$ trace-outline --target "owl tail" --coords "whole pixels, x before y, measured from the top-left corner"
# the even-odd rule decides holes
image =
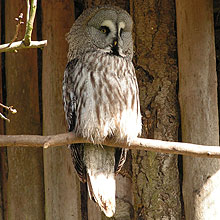
[[[90,199],[96,202],[107,217],[113,216],[115,212],[115,194],[116,188],[114,168],[115,162],[115,149],[106,146],[102,146],[87,144],[85,144],[84,153],[84,160],[86,165],[87,171],[87,183]]]
[[[92,175],[90,170],[87,170],[88,174],[87,178],[87,182],[90,199],[94,200],[105,214],[107,217],[111,217],[114,215],[115,211],[115,205],[116,207],[115,200],[115,184],[116,186],[115,179],[115,174],[113,173],[107,175],[102,173],[96,173]]]

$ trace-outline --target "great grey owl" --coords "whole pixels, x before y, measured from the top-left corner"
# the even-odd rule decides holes
[[[129,14],[125,11],[117,7],[105,6],[101,6],[96,8],[86,10],[82,14],[75,22],[67,36],[67,40],[69,44],[68,61],[64,74],[63,89],[64,108],[69,130],[93,142],[93,144],[84,144],[70,145],[73,162],[79,178],[83,182],[87,182],[90,198],[94,200],[105,214],[110,218],[115,212],[115,176],[120,170],[125,161],[127,151],[124,149],[107,147],[100,144],[107,138],[113,138],[117,141],[123,140],[128,142],[137,137],[141,132],[141,118],[138,87],[134,67],[132,63],[133,52],[132,29],[132,20]]]

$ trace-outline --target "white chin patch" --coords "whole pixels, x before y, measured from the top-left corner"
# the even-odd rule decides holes
[[[119,52],[118,50],[120,56],[122,57],[126,57],[126,56],[123,52],[121,48],[119,48]]]

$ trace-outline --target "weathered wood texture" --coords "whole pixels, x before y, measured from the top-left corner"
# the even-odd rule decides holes
[[[105,5],[112,5],[117,6],[124,9],[129,12],[129,1],[123,0],[85,0],[83,1],[82,1],[84,5],[85,8],[89,8],[94,6]]]
[[[178,53],[180,80],[179,81],[179,97],[181,114],[182,132],[182,141],[200,144],[206,144],[219,145],[218,109],[217,104],[217,85],[216,70],[215,53],[214,36],[213,13],[213,1],[209,0],[184,0],[186,1],[176,0],[177,18]],[[203,159],[183,156],[183,194],[186,219],[202,220],[209,219],[215,220],[220,219],[220,211],[219,207],[220,199],[220,161],[216,159]]]
[[[178,73],[177,66],[176,36],[175,33],[175,2],[172,0],[154,1],[144,1],[139,0],[135,1],[130,1],[130,11],[133,17],[134,23],[135,54],[134,59],[139,86],[140,91],[141,107],[143,119],[143,131],[142,135],[149,138],[174,141],[178,141],[178,128],[179,124],[178,105],[176,90]],[[144,220],[153,219],[181,219],[181,210],[178,167],[177,164],[178,157],[173,155],[168,155],[150,152],[138,151],[132,151],[133,181],[134,205],[134,219]]]
[[[7,182],[4,190],[7,190],[7,203],[5,214],[5,219],[13,220],[14,219],[44,219],[44,199],[43,178],[42,149],[35,148],[31,149],[23,148],[7,148],[7,162],[8,166],[7,175]],[[15,115],[10,114],[11,122],[6,124],[6,134],[41,134],[41,129],[39,108],[38,85],[37,50],[27,50],[16,53],[7,53],[5,62],[6,78],[7,100],[6,104],[15,106],[18,111],[15,118]],[[18,16],[20,12],[24,12],[24,19],[26,15],[26,2],[22,0],[12,1],[14,0],[9,0],[5,2],[5,12],[6,10],[5,23],[6,30],[5,37],[8,43],[13,37],[15,33],[15,28],[16,22],[14,18]],[[25,27],[24,24],[20,31],[19,38],[20,40],[23,36]],[[36,40],[36,31],[33,36]]]
[[[177,60],[175,26],[175,4],[173,0],[153,1],[127,1],[91,0],[81,1],[74,1],[84,8],[96,5],[107,4],[119,6],[131,12],[134,22],[134,31],[135,49],[134,60],[140,89],[141,107],[143,118],[143,137],[174,141],[178,141],[178,113],[176,92],[177,72]],[[79,181],[75,174],[68,148],[46,148],[42,154],[41,148],[7,148],[7,154],[1,150],[1,170],[0,219],[43,219],[52,220],[67,219],[82,220],[81,211]],[[201,144],[218,145],[219,134],[218,125],[214,40],[212,0],[188,0],[182,1],[176,0],[177,14],[180,82],[180,98],[183,141]],[[177,165],[177,156],[160,154],[151,152],[134,151],[122,173],[117,178],[117,210],[114,219],[126,220],[133,219],[137,220],[160,219],[182,219],[181,212],[178,170]],[[42,27],[43,39],[48,39],[48,45],[43,52],[43,135],[62,133],[67,131],[64,118],[61,90],[68,46],[64,38],[74,21],[74,10],[73,1],[67,0],[63,1],[54,0],[50,1],[42,1]],[[16,115],[10,114],[11,123],[6,125],[6,134],[41,134],[39,95],[38,74],[37,52],[35,48],[17,53],[7,53],[5,65],[6,71],[7,104],[15,106],[18,111]],[[219,160],[184,157],[183,161],[184,175],[183,189],[186,219],[220,219],[219,204],[220,186],[220,164]],[[4,1],[6,14],[6,41],[10,42],[15,32],[15,23],[14,18],[18,16],[20,12],[26,13],[26,2],[22,0],[12,1]],[[88,204],[88,220],[105,220],[106,218],[91,200]],[[19,40],[23,37],[25,27],[22,27]],[[0,120],[0,132],[4,132],[3,125]],[[3,94],[0,90],[0,102]],[[36,41],[36,32],[33,37]]]
[[[74,21],[74,8],[73,1],[67,0],[64,1],[55,0],[51,1],[42,1],[42,15],[43,19],[42,30],[43,39],[48,39],[48,46],[43,51],[43,71],[42,75],[43,81],[43,133],[44,135],[61,133],[67,131],[64,115],[62,97],[62,85],[63,75],[67,60],[67,51],[68,47],[65,39],[65,35],[69,30]],[[45,211],[47,220],[72,219],[76,220],[80,218],[80,208],[79,181],[74,171],[70,155],[70,150],[66,147],[61,148],[44,149],[44,170],[45,192]]]
[[[215,3],[219,2],[218,3],[220,6],[220,1],[218,0],[217,0],[213,2],[214,4],[214,24],[215,41],[216,59],[216,68],[217,74],[218,92],[217,97],[218,95],[218,109],[220,109],[220,21],[219,17],[220,7],[216,8],[215,7],[216,6]],[[219,116],[220,118],[220,111],[218,111]]]
[[[3,198],[3,161],[4,153],[5,149],[0,149],[0,220],[3,220],[4,209]],[[2,56],[0,53],[0,102],[3,103],[3,81],[2,77],[3,73],[2,62]],[[2,14],[3,10],[3,5],[1,0],[0,2],[0,44],[2,44],[2,36],[3,32],[2,28],[2,21],[4,14]],[[4,123],[3,119],[0,119],[0,134],[4,134]],[[0,109],[0,113],[3,113],[3,109],[1,107]]]

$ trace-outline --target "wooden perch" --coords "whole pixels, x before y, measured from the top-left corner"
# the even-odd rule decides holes
[[[129,145],[125,142],[116,142],[113,140],[109,139],[101,144],[114,147],[119,147],[131,149],[136,150],[143,150],[164,153],[174,154],[178,154],[197,157],[220,158],[220,146],[210,146],[191,144],[187,143],[173,142],[157,140],[140,138],[136,138],[136,139],[129,144]],[[50,147],[67,145],[73,143],[89,143],[89,141],[84,139],[80,137],[75,136],[75,134],[70,132],[71,133],[67,133],[61,134],[48,136],[32,135],[0,135],[0,148],[5,146],[10,147],[43,147],[45,148]]]
[[[1,45],[0,46],[0,53],[2,52],[6,52],[15,51],[21,49],[39,48],[42,48],[47,45],[47,40],[42,40],[44,41],[31,41],[29,45],[30,46],[25,46],[24,42],[23,41],[19,41],[11,43],[11,44],[9,43]]]

